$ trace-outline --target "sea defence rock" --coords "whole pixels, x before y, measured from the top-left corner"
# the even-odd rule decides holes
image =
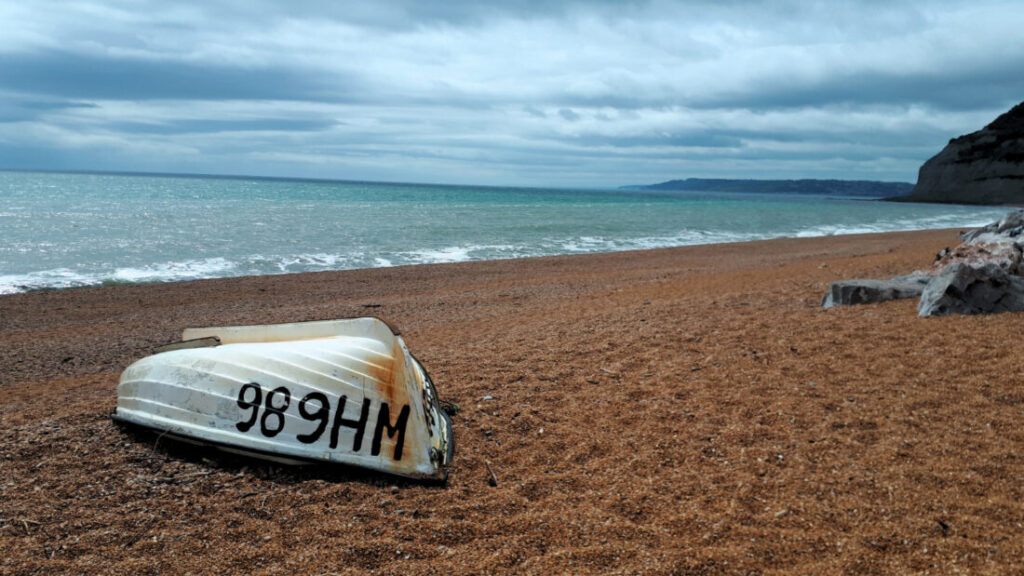
[[[910,195],[898,199],[908,201],[979,204],[1011,204],[1024,202],[1024,101],[978,131],[952,139],[944,149],[925,163],[920,169],[917,183]]]
[[[918,312],[920,316],[1024,311],[1024,209],[1009,213],[996,223],[962,234],[963,243],[953,248],[946,248],[937,255],[931,267],[908,276],[894,278],[890,280],[871,280],[859,279],[834,282],[823,298],[822,306],[826,308],[843,305],[871,303],[903,298],[920,297]]]
[[[978,266],[991,263],[997,265],[1009,274],[1019,275],[1022,270],[1021,260],[1022,256],[1021,247],[1012,241],[999,241],[989,242],[976,241],[972,242],[965,242],[951,249],[945,249],[937,255],[928,275],[936,275],[953,264],[960,263]]]
[[[961,235],[962,243],[954,248],[946,248],[938,254],[929,271],[924,273],[934,276],[954,264],[963,263],[978,267],[988,263],[997,265],[1010,275],[1024,276],[1024,210],[1017,210],[1008,213],[997,222],[965,233]]]
[[[1019,238],[1024,230],[1024,210],[1017,210],[1008,213],[997,222],[988,225],[965,233],[961,235],[961,240],[965,242],[995,242],[1009,240],[1016,242],[1024,242],[1024,238]]]
[[[919,316],[933,316],[955,314],[995,313],[1024,310],[1024,277],[1009,274],[997,264],[990,262],[978,265],[963,263],[956,263],[949,266],[931,280],[925,288],[918,306]]]
[[[831,308],[835,306],[871,303],[898,299],[918,297],[923,293],[927,279],[924,282],[897,278],[892,280],[857,279],[833,282],[823,299],[822,304],[823,308]]]

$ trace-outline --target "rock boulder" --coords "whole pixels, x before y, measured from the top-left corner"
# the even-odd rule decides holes
[[[919,303],[918,312],[920,316],[933,316],[955,314],[993,313],[1024,310],[1024,278],[1009,274],[997,264],[989,262],[978,265],[958,263],[950,265],[932,279],[925,288]]]
[[[1022,255],[1021,248],[1012,240],[986,242],[980,241],[965,242],[951,249],[944,250],[938,254],[929,274],[934,275],[954,264],[961,263],[977,266],[989,263],[997,265],[1009,274],[1019,275],[1022,271]]]
[[[830,308],[835,306],[872,303],[898,299],[919,297],[923,292],[926,283],[912,280],[902,280],[898,279],[890,280],[854,279],[834,282],[823,298],[822,304],[823,308]]]

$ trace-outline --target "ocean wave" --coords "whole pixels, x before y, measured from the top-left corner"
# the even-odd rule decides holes
[[[1001,217],[1007,210],[994,208],[961,213],[954,209],[947,213],[920,215],[903,215],[869,221],[820,224],[807,226],[779,227],[763,230],[752,227],[735,230],[686,229],[668,234],[621,236],[586,234],[542,237],[510,243],[455,243],[411,250],[373,249],[362,246],[348,248],[344,251],[285,254],[254,254],[187,259],[135,266],[82,268],[63,267],[17,274],[0,274],[0,295],[47,289],[59,289],[111,284],[181,281],[208,278],[282,274],[318,271],[491,260],[557,255],[640,250],[700,244],[743,242],[783,237],[812,237],[938,228],[972,228],[985,225]]]
[[[77,288],[107,284],[128,284],[175,281],[232,276],[238,265],[224,258],[210,258],[198,260],[189,260],[148,265],[140,267],[123,267],[110,270],[78,271],[66,268],[28,272],[24,274],[14,274],[0,275],[0,294],[10,294],[49,289]]]
[[[12,294],[36,290],[70,288],[87,286],[99,283],[88,275],[82,274],[66,268],[31,272],[19,275],[0,275],[0,294]]]
[[[471,246],[451,246],[438,249],[424,249],[407,252],[401,254],[407,257],[418,263],[448,263],[468,261],[472,259],[470,255],[474,250],[479,250],[481,247]]]
[[[136,268],[117,268],[112,274],[109,279],[115,282],[130,283],[139,283],[206,278],[230,275],[237,268],[237,264],[221,257],[154,264]]]
[[[304,254],[274,258],[269,258],[258,256],[248,258],[249,263],[258,268],[262,265],[275,268],[282,273],[286,273],[318,270],[343,269],[349,267],[352,257],[347,255],[323,253],[314,254]]]
[[[802,238],[829,236],[863,234],[915,230],[954,228],[970,229],[984,226],[1002,217],[1006,209],[994,208],[989,211],[967,217],[962,214],[944,214],[922,217],[910,217],[883,219],[872,222],[824,224],[798,229],[789,234],[781,235]]]

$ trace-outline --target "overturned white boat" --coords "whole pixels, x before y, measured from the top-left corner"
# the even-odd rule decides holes
[[[375,318],[353,319],[273,325],[186,329],[177,348],[152,355],[129,365],[120,378],[115,419],[157,430],[181,438],[288,463],[319,461],[352,465],[412,478],[445,481],[452,454],[452,432],[447,414],[441,408],[429,375],[407,349],[403,339],[384,322]]]

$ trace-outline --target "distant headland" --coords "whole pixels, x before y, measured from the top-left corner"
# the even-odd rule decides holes
[[[894,201],[991,205],[1009,204],[1024,205],[1024,101],[1000,116],[980,130],[951,139],[946,147],[921,166],[916,184],[897,182],[800,179],[794,180],[709,179],[695,178],[668,181],[657,184],[622,186],[628,190],[801,194],[885,199]]]
[[[913,190],[914,184],[903,182],[893,182],[858,180],[831,180],[809,179],[787,180],[722,179],[689,178],[681,180],[672,180],[656,184],[625,186],[621,189],[639,190],[751,193],[796,194],[878,198],[888,198],[907,195]]]

